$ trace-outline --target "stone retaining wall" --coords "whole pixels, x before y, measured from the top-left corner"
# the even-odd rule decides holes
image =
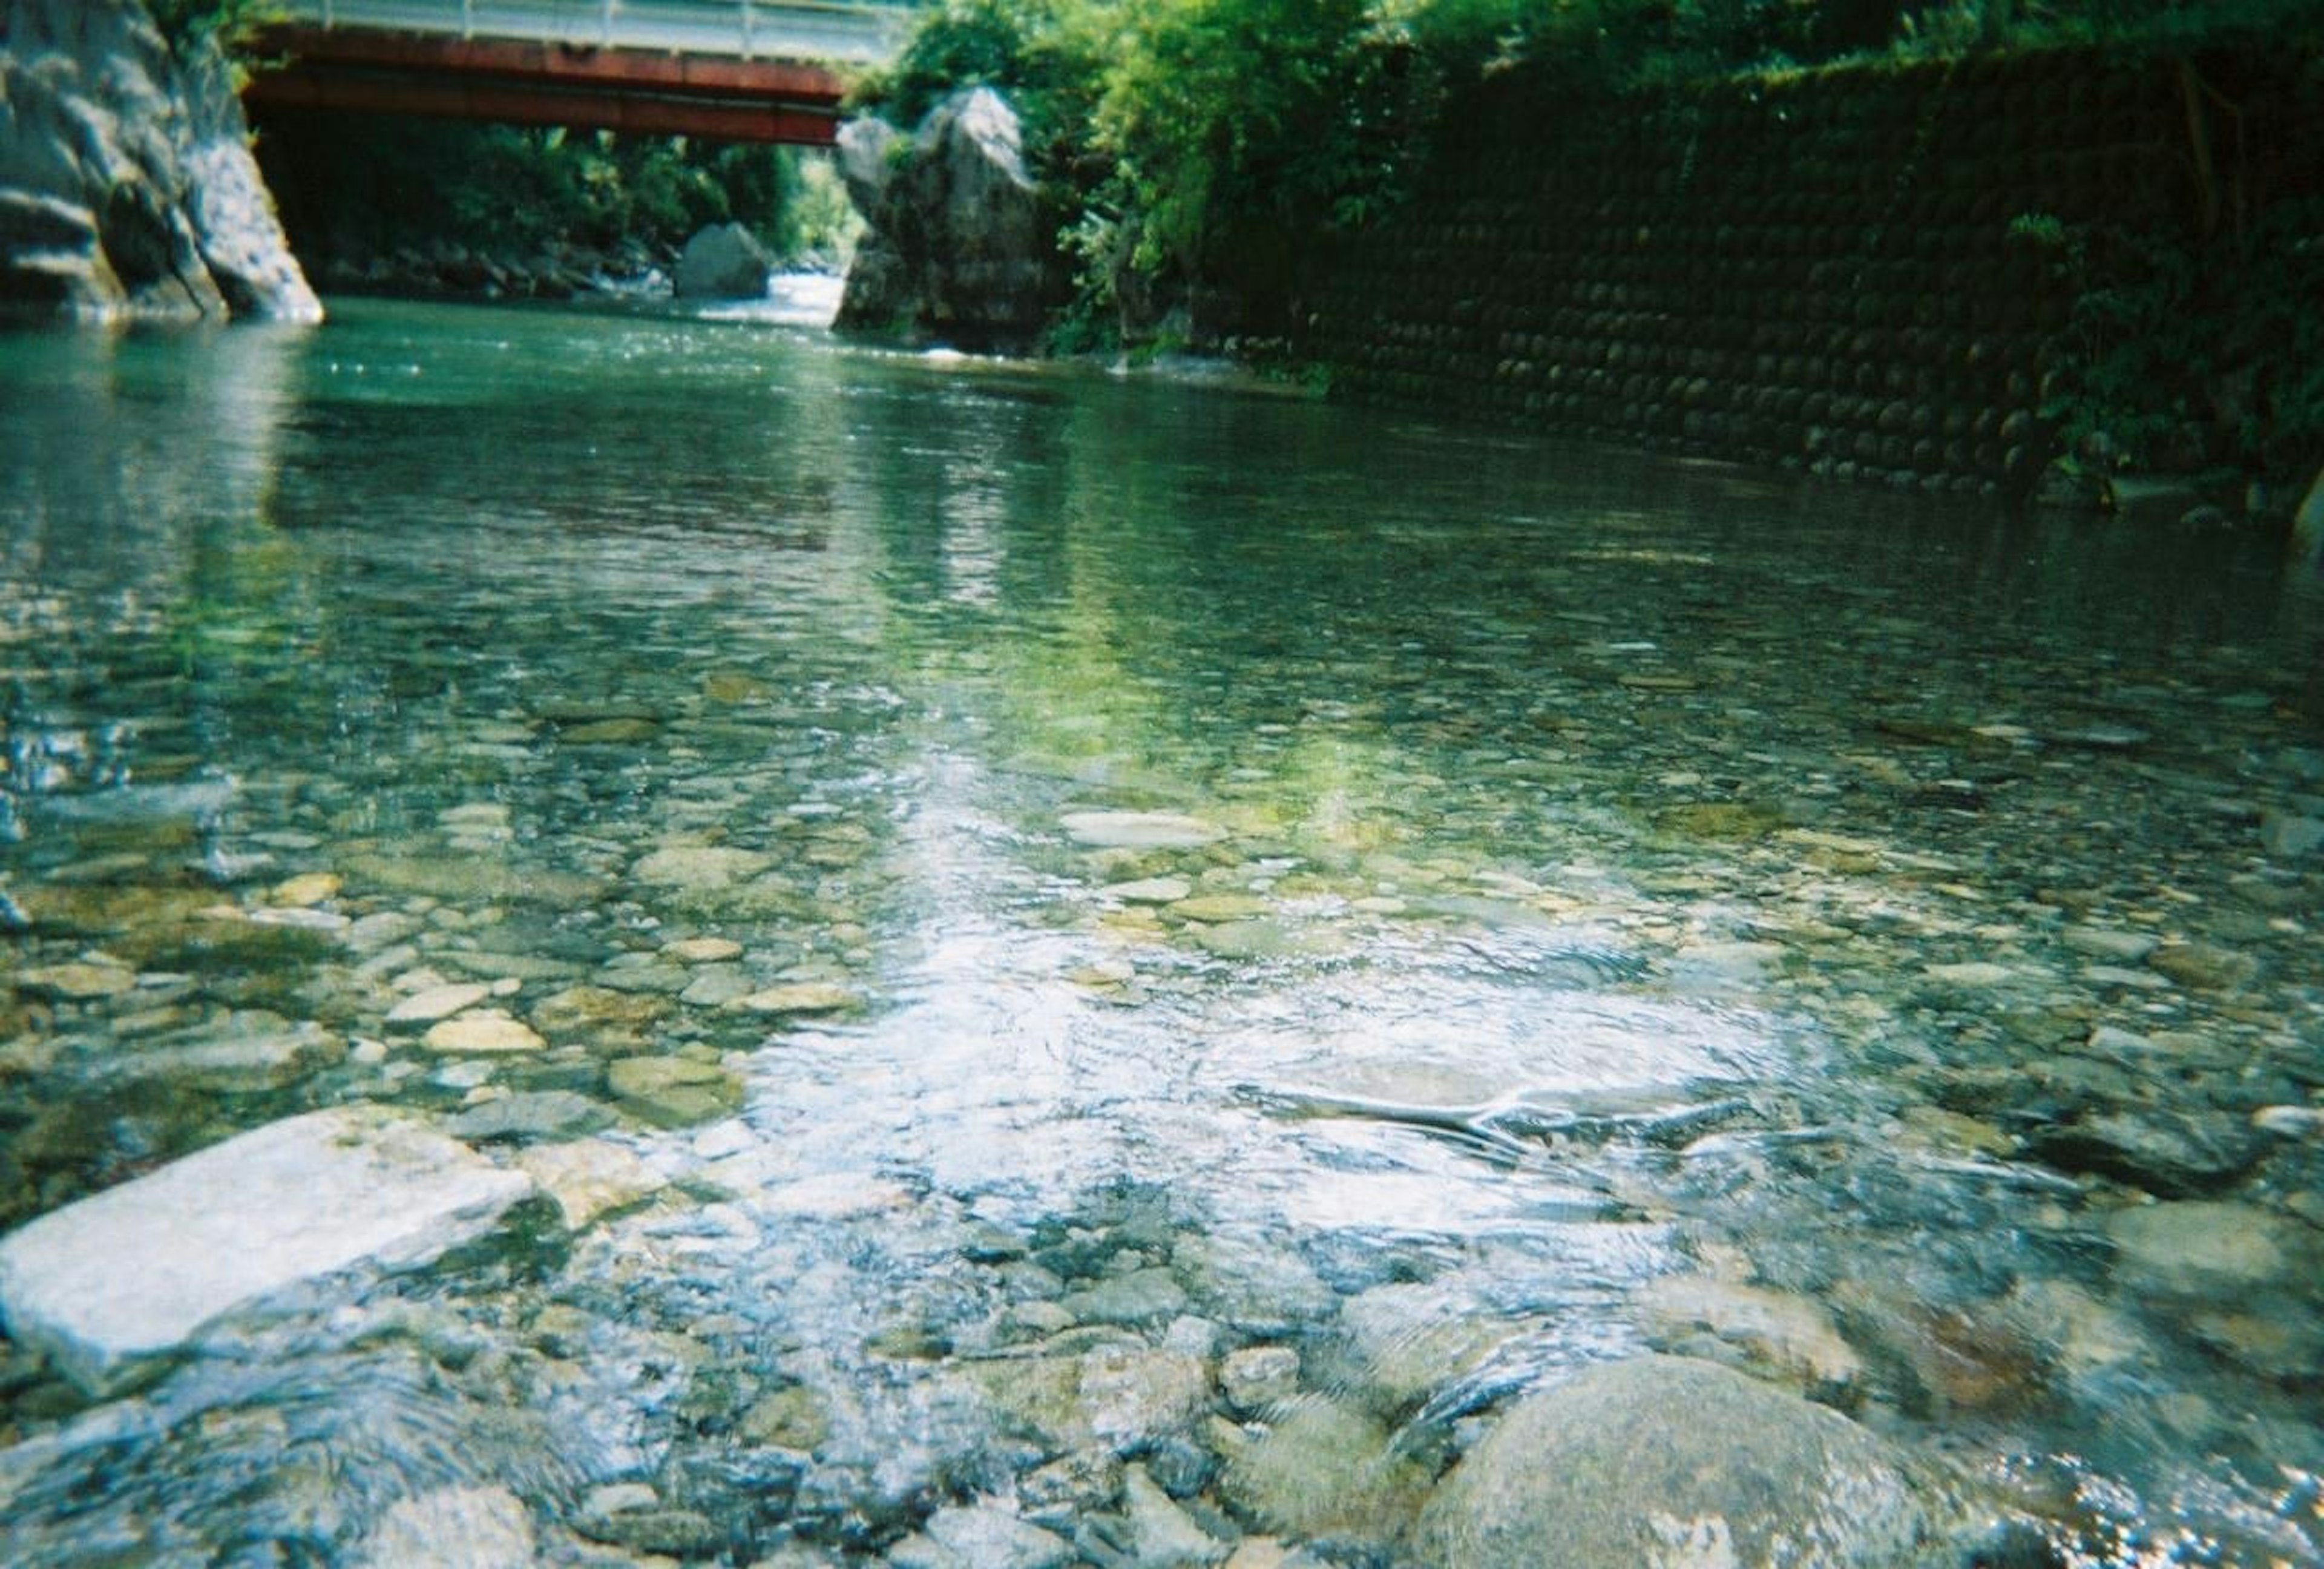
[[[1921,489],[1994,490],[2030,481],[2054,451],[2040,415],[2042,378],[2072,302],[2055,250],[2010,233],[2020,214],[2135,226],[2190,224],[2200,200],[2177,68],[2063,53],[1942,66],[1859,69],[1700,88],[1651,100],[1560,106],[1540,85],[1504,80],[1445,139],[1421,198],[1332,264],[1310,301],[1305,352],[1333,367],[1334,389],[1360,402],[1457,412],[1537,429],[1584,433]]]

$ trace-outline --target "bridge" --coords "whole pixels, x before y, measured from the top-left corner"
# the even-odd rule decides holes
[[[261,42],[262,51],[285,62],[254,75],[244,98],[255,110],[292,107],[428,115],[700,137],[706,140],[827,145],[834,140],[849,70],[885,63],[897,53],[917,16],[916,0],[288,0]]]

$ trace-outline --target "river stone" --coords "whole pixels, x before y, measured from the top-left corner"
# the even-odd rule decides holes
[[[613,964],[604,966],[595,973],[595,982],[600,987],[624,994],[653,994],[674,995],[686,990],[695,978],[693,973],[680,964],[650,961],[638,964]]]
[[[2262,1108],[2252,1114],[2249,1124],[2254,1128],[2285,1139],[2311,1140],[2324,1135],[2324,1107],[2283,1104]]]
[[[1267,1408],[1296,1394],[1302,1364],[1297,1349],[1286,1345],[1252,1346],[1229,1353],[1219,1369],[1222,1390],[1231,1408],[1246,1416],[1263,1414]]]
[[[1035,1438],[1053,1454],[1077,1454],[1100,1446],[1115,1454],[1133,1454],[1191,1426],[1209,1396],[1207,1370],[1199,1358],[1127,1345],[1098,1348],[1078,1355],[1049,1355],[973,1364],[969,1374],[1011,1428]]]
[[[695,968],[687,983],[677,995],[679,1001],[692,1007],[724,1008],[752,993],[757,989],[755,983],[739,964],[711,964]]]
[[[1060,818],[1068,836],[1080,844],[1100,848],[1161,849],[1204,847],[1224,837],[1224,831],[1199,818],[1175,813],[1086,811],[1066,813]]]
[[[490,985],[475,983],[457,983],[428,987],[400,1001],[387,1012],[386,1022],[392,1026],[412,1026],[436,1023],[487,999],[493,993]]]
[[[576,1033],[602,1038],[635,1039],[640,1032],[671,1011],[668,999],[650,993],[627,993],[604,987],[585,984],[567,987],[546,997],[530,1009],[530,1021],[537,1029],[561,1037]]]
[[[652,741],[659,736],[661,726],[657,720],[650,718],[610,718],[574,725],[558,732],[558,741],[575,745],[606,745],[636,743]]]
[[[1925,973],[1930,979],[1941,984],[1973,990],[1986,989],[2007,984],[2020,978],[2019,972],[2010,966],[1992,962],[1974,961],[1964,963],[1928,966]]]
[[[967,1506],[941,1509],[929,1518],[922,1532],[898,1544],[886,1554],[886,1562],[899,1569],[1064,1569],[1076,1559],[1072,1546],[1058,1536],[1023,1518],[1000,1501],[986,1500]]]
[[[463,950],[444,951],[434,956],[444,964],[493,982],[540,983],[563,983],[572,980],[580,973],[578,964],[537,953]]]
[[[674,941],[662,947],[662,955],[678,963],[691,965],[717,963],[739,958],[743,952],[742,945],[732,939],[715,937],[702,937]]]
[[[501,1140],[523,1141],[569,1137],[599,1130],[613,1121],[611,1112],[598,1101],[568,1090],[512,1093],[472,1106],[455,1116],[447,1126],[451,1133],[473,1143]]]
[[[1394,1407],[1421,1400],[1475,1370],[1495,1354],[1515,1331],[1510,1324],[1486,1317],[1450,1311],[1440,1291],[1429,1286],[1399,1282],[1379,1286],[1346,1299],[1341,1308],[1341,1321],[1353,1364],[1345,1372],[1345,1380],[1368,1389],[1384,1407]]]
[[[688,1508],[637,1508],[604,1514],[585,1509],[575,1522],[576,1532],[592,1540],[650,1554],[666,1554],[689,1558],[706,1556],[725,1540],[725,1533],[708,1516]]]
[[[1346,1536],[1379,1541],[1400,1536],[1426,1496],[1429,1472],[1416,1461],[1396,1453],[1389,1432],[1359,1407],[1313,1395],[1285,1412],[1255,1441],[1226,1425],[1212,1425],[1227,1462],[1217,1484],[1222,1497],[1264,1527],[1305,1537]],[[1591,1560],[1546,1558],[1529,1562],[1582,1564]]]
[[[1418,1562],[1450,1569],[1536,1569],[1541,1565],[1624,1565],[1628,1569],[1905,1569],[1932,1562],[1928,1518],[1888,1444],[1841,1416],[1711,1363],[1658,1355],[1600,1367],[1519,1400],[1439,1487],[1423,1513],[1416,1537]]]
[[[678,1127],[731,1112],[741,1104],[744,1090],[740,1080],[716,1065],[678,1057],[636,1057],[616,1060],[608,1066],[608,1085],[628,1112],[658,1127]]]
[[[566,1142],[537,1144],[516,1156],[514,1163],[558,1203],[567,1229],[578,1231],[604,1214],[633,1204],[660,1191],[667,1184],[659,1172],[629,1149],[605,1140],[585,1138]]]
[[[1135,1453],[1190,1425],[1209,1397],[1208,1371],[1202,1359],[1179,1352],[1125,1348],[1099,1348],[1082,1356],[1077,1375],[1081,1417],[1093,1435],[1121,1455]]]
[[[811,982],[785,984],[753,992],[734,999],[728,1006],[739,1011],[765,1015],[819,1014],[844,1011],[862,1005],[862,995],[847,988],[832,983]]]
[[[1649,1341],[1659,1349],[1703,1355],[1707,1339],[1711,1359],[1728,1362],[1740,1357],[1777,1372],[1809,1394],[1828,1398],[1851,1389],[1862,1378],[1863,1363],[1819,1306],[1803,1297],[1702,1274],[1657,1277],[1638,1289],[1632,1298],[1646,1325]]]
[[[1266,960],[1280,958],[1324,956],[1339,950],[1343,942],[1336,934],[1316,929],[1303,930],[1274,919],[1241,919],[1213,925],[1196,923],[1186,928],[1195,946],[1218,957],[1239,960]]]
[[[2324,846],[2324,817],[2302,816],[2273,808],[2263,810],[2260,835],[2263,848],[2270,856],[2288,860],[2301,858]]]
[[[733,847],[695,845],[677,845],[657,850],[641,858],[632,868],[632,874],[638,881],[689,892],[706,892],[725,889],[760,874],[773,863],[770,857],[761,853]]]
[[[337,874],[327,872],[312,872],[291,877],[266,891],[263,902],[269,906],[296,908],[308,907],[324,902],[337,896],[343,881]]]
[[[533,1527],[523,1504],[505,1488],[446,1487],[401,1500],[384,1513],[365,1541],[359,1569],[532,1569],[537,1561]]]
[[[2206,944],[2188,943],[2160,947],[2146,957],[2148,965],[2185,987],[2200,991],[2235,992],[2244,987],[2258,975],[2258,961],[2249,955]]]
[[[1177,900],[1168,907],[1169,913],[1190,920],[1214,923],[1255,919],[1268,914],[1271,906],[1264,900],[1251,895],[1226,893],[1195,895]]]
[[[565,909],[590,907],[603,902],[609,885],[597,878],[534,867],[521,867],[483,855],[436,856],[376,854],[348,856],[344,866],[348,881],[398,892],[421,894],[456,904],[497,901],[545,905]]]
[[[1205,1569],[1223,1561],[1230,1545],[1213,1537],[1154,1480],[1145,1465],[1130,1464],[1123,1470],[1123,1512],[1128,1524],[1128,1563],[1136,1569]]]
[[[70,962],[32,968],[18,972],[12,983],[18,990],[67,1001],[82,1001],[115,996],[134,989],[136,976],[132,970],[117,964]]]
[[[1106,885],[1101,891],[1104,895],[1126,903],[1167,905],[1185,899],[1192,893],[1192,884],[1179,877],[1163,876]]]
[[[2152,933],[2087,927],[2070,927],[2061,933],[2061,939],[2067,948],[2084,955],[2118,964],[2136,964],[2144,961],[2159,946],[2160,939]]]
[[[11,1338],[46,1350],[67,1377],[89,1394],[103,1395],[129,1380],[152,1359],[181,1346],[211,1321],[298,1282],[364,1263],[390,1269],[416,1268],[488,1232],[505,1210],[533,1191],[529,1177],[498,1168],[417,1119],[379,1108],[342,1106],[258,1128],[35,1220],[0,1241],[0,1318]]]
[[[106,1080],[165,1080],[177,1088],[245,1094],[282,1089],[346,1058],[349,1050],[345,1039],[314,1023],[257,1025],[233,1019],[212,1035],[121,1054],[108,1062],[100,1075]]]
[[[529,1026],[497,1010],[465,1014],[432,1024],[422,1039],[427,1049],[441,1054],[502,1054],[531,1052],[544,1049],[548,1042]]]
[[[2107,1232],[2117,1251],[2116,1276],[2138,1288],[2171,1297],[2229,1298],[2282,1280],[2308,1251],[2299,1226],[2254,1206],[2228,1202],[2183,1201],[2134,1207],[2117,1212],[2107,1223]]]
[[[1211,1317],[1250,1335],[1282,1338],[1295,1335],[1337,1310],[1341,1298],[1297,1252],[1258,1233],[1237,1235],[1188,1232],[1172,1241],[1171,1256],[1176,1273]]]
[[[826,1398],[813,1389],[802,1384],[791,1385],[761,1396],[741,1416],[736,1431],[751,1444],[813,1453],[828,1440],[832,1420]]]
[[[702,227],[688,239],[680,254],[672,284],[678,298],[755,299],[765,297],[774,266],[772,258],[754,235],[740,223],[729,223]]]
[[[1157,1323],[1178,1315],[1188,1305],[1187,1294],[1167,1269],[1147,1268],[1108,1278],[1063,1298],[1061,1305],[1081,1323],[1133,1325]]]
[[[2068,1171],[2098,1173],[2169,1198],[2184,1198],[2218,1190],[2254,1167],[2266,1152],[2264,1142],[2248,1124],[2217,1113],[2190,1115],[2162,1110],[2102,1111],[2070,1121],[2043,1124],[2028,1138],[2029,1149],[2044,1161]]]

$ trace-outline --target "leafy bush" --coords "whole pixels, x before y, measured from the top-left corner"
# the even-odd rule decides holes
[[[263,28],[283,20],[286,13],[281,0],[145,0],[147,9],[173,51],[180,54],[204,39],[214,39],[231,53],[244,49]]]
[[[1813,58],[1886,42],[1902,12],[1895,0],[946,0],[927,14],[895,66],[862,87],[858,100],[908,130],[947,91],[974,83],[1003,89],[1023,117],[1028,160],[1061,216],[1061,244],[1078,262],[1080,297],[1056,336],[1069,345],[1108,341],[1123,323],[1144,329],[1188,298],[1225,291],[1262,309],[1287,301],[1303,256],[1333,236],[1379,220],[1403,200],[1446,100],[1483,75],[1521,66],[1572,89],[1609,95],[1745,62]]]
[[[740,221],[787,256],[813,250],[831,241],[825,226],[852,216],[836,209],[826,180],[813,200],[801,201],[803,152],[798,149],[476,124],[334,115],[282,116],[259,143],[259,155],[295,242],[303,252],[356,256],[445,242],[501,254],[534,251],[553,240],[606,249],[634,242],[667,251],[708,223]]]
[[[2324,320],[2313,305],[2324,296],[2324,198],[2274,204],[2246,234],[2222,233],[2207,240],[2150,229],[2066,226],[2049,215],[2021,215],[2012,235],[2045,251],[2074,295],[2073,311],[2045,384],[2043,414],[2057,427],[2070,460],[2083,466],[2281,469],[2324,457]]]

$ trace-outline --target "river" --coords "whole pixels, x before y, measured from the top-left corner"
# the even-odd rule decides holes
[[[407,1107],[567,1195],[425,1270],[331,1278],[221,1325],[143,1389],[92,1401],[22,1345],[0,1351],[0,1555],[14,1564],[393,1563],[395,1530],[468,1532],[482,1563],[982,1564],[1394,1563],[1418,1500],[1517,1394],[1653,1348],[1720,1361],[1835,1407],[2011,1517],[2011,1564],[2319,1564],[2324,1138],[2324,587],[2264,539],[2047,517],[1370,414],[1245,383],[871,353],[778,324],[346,301],[316,331],[16,332],[0,339],[0,1230],[278,1118],[348,1102]]]

